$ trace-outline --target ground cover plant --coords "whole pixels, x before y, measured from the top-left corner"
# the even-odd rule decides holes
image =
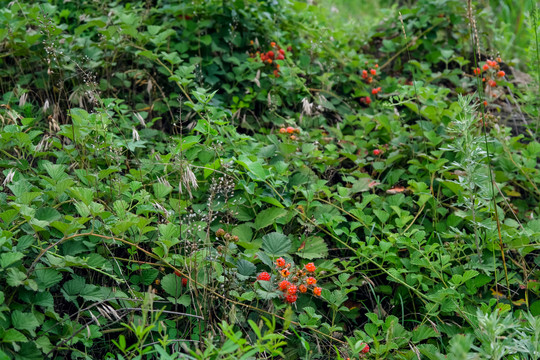
[[[540,359],[540,233],[539,188],[540,67],[538,7],[534,2],[434,0],[372,2],[267,0],[125,1],[0,1],[0,359]]]

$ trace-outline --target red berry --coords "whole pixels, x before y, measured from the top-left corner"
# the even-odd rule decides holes
[[[292,303],[296,302],[297,298],[298,298],[297,295],[290,295],[290,294],[286,296],[285,301],[292,304]]]
[[[365,80],[368,76],[368,74],[367,70],[363,70],[362,72],[362,76]]]
[[[315,287],[313,290],[314,295],[316,296],[320,296],[322,292],[322,288],[318,287]]]
[[[280,134],[284,134],[288,131],[284,128],[280,128],[279,132]]]
[[[498,84],[493,80],[489,80],[488,84],[490,85],[488,86],[494,87]]]
[[[276,260],[276,264],[278,267],[282,267],[285,266],[286,262],[285,262],[284,258],[281,257]]]
[[[375,69],[371,69],[370,72],[372,75],[376,75],[377,73],[377,71]]]
[[[287,290],[290,295],[292,295],[296,294],[298,290],[297,286],[293,285],[292,285],[287,289],[289,290]]]
[[[485,64],[482,69],[485,71],[487,71],[489,69],[489,65],[487,64]]]
[[[280,282],[279,285],[278,284],[280,290],[283,291],[287,290],[291,284],[289,281],[285,280],[284,280]]]
[[[267,55],[268,58],[273,59],[274,59],[274,52],[272,51],[268,51],[266,55]]]
[[[272,42],[270,43],[271,47],[275,47],[276,45],[276,43],[274,42]]]
[[[483,103],[484,107],[487,107],[488,104],[487,101],[484,101]]]
[[[369,352],[370,348],[369,345],[366,344],[364,348],[362,349],[362,353],[364,353],[364,354]]]
[[[287,127],[287,133],[292,134],[295,132],[295,128],[291,127]]]
[[[176,276],[180,277],[181,275],[181,273],[177,270],[176,269],[175,274]]]
[[[283,54],[280,53],[279,55],[278,53],[277,60],[284,60],[284,58],[285,58]]]
[[[505,72],[501,70],[502,71],[497,72],[497,76],[502,78],[503,77],[505,76]]]
[[[301,284],[302,285],[299,285],[298,289],[299,289],[301,293],[306,293],[307,291],[307,287],[305,285]]]
[[[373,149],[373,153],[376,157],[377,156],[381,154],[381,150],[377,149],[375,149],[374,151]]]
[[[276,68],[273,72],[273,73],[275,77],[279,77],[280,75],[279,76],[279,72]]]
[[[183,286],[187,286],[188,281],[187,278],[182,278],[182,284]]]
[[[477,67],[478,68],[474,69],[474,74],[477,75],[481,74],[481,69]]]
[[[365,100],[364,100],[367,105],[369,105],[372,101],[370,97],[365,97]]]
[[[308,285],[312,285],[316,284],[317,280],[313,277],[308,277],[306,280],[306,282]]]
[[[305,265],[306,270],[310,272],[314,272],[316,269],[315,265],[313,264],[315,263],[309,263]]]
[[[266,281],[270,281],[271,277],[269,273],[265,272],[261,272],[257,277],[257,280]]]
[[[279,49],[279,53],[283,55],[285,55],[285,50],[283,49]]]

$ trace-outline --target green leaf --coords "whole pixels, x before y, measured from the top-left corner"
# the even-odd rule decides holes
[[[179,277],[174,274],[168,274],[163,277],[161,281],[161,285],[164,291],[171,296],[175,298],[179,298],[182,292],[183,286],[182,287],[181,277]]]
[[[258,230],[270,225],[278,218],[287,215],[287,210],[280,208],[274,207],[261,211],[257,216],[254,224],[256,229]]]
[[[291,242],[285,235],[275,232],[268,234],[263,237],[262,248],[265,253],[270,256],[282,256],[287,254],[291,247]]]
[[[24,254],[19,252],[8,252],[0,255],[0,267],[2,268],[6,268],[11,265],[20,260],[24,257]]]
[[[433,329],[433,327],[425,325],[421,325],[412,331],[412,342],[416,344],[426,339],[434,337],[438,337],[440,336],[438,332]]]
[[[305,239],[304,249],[298,251],[297,254],[300,257],[307,259],[314,259],[323,258],[328,255],[328,248],[326,244],[322,238],[317,236],[312,236]]]
[[[45,268],[42,264],[37,264],[35,272],[36,280],[40,288],[44,290],[53,286],[60,282],[63,278],[59,271],[55,269],[51,268]]]
[[[36,211],[35,216],[38,220],[47,222],[47,224],[48,224],[53,221],[58,220],[61,218],[61,214],[55,209],[50,207],[43,207],[45,208],[40,208]]]
[[[246,276],[250,276],[255,272],[256,268],[257,267],[250,262],[244,259],[240,259],[237,263],[237,270],[240,275]]]
[[[18,331],[18,330],[11,328],[4,332],[4,334],[2,338],[2,342],[6,342],[10,343],[15,342],[27,342],[28,340],[25,335]]]
[[[24,313],[20,310],[16,310],[11,313],[11,318],[13,326],[18,330],[26,330],[33,336],[35,335],[34,331],[40,324],[40,323],[33,313],[27,312],[29,313]]]

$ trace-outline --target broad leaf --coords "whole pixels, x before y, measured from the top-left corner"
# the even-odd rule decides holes
[[[262,248],[265,253],[270,256],[281,256],[287,254],[291,247],[291,242],[285,235],[275,232],[263,236]]]

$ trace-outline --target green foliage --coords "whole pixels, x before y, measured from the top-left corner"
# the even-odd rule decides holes
[[[540,355],[540,241],[539,200],[538,83],[510,66],[528,62],[531,74],[538,73],[536,43],[522,34],[537,35],[537,13],[533,11],[517,27],[512,39],[509,19],[521,18],[527,8],[513,9],[507,1],[497,19],[485,19],[498,10],[473,1],[471,11],[459,0],[419,0],[402,9],[340,2],[318,6],[306,1],[217,0],[184,2],[161,0],[154,4],[133,2],[0,1],[0,129],[0,359],[76,358],[95,359],[244,359],[269,358],[304,359],[417,359],[537,359]],[[475,45],[476,30],[482,38],[495,33],[489,50]],[[485,61],[495,59],[498,46],[503,59],[489,66]],[[364,18],[344,24],[357,10]],[[468,15],[476,18],[476,29],[469,27]],[[327,14],[334,4],[342,13]],[[372,16],[362,15],[368,6]]]

